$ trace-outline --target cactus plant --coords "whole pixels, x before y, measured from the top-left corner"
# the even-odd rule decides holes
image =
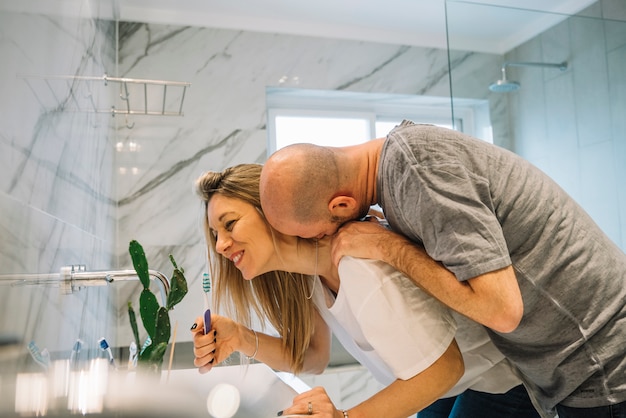
[[[188,288],[183,269],[178,267],[172,255],[168,256],[174,268],[170,284],[170,290],[167,296],[166,306],[160,306],[156,297],[149,288],[150,280],[147,260],[142,246],[136,240],[132,240],[129,245],[129,251],[136,272],[143,286],[139,299],[140,307],[140,316],[144,327],[148,335],[143,347],[139,343],[139,335],[136,317],[132,302],[128,301],[128,310],[131,327],[135,341],[138,347],[142,347],[138,357],[138,367],[160,373],[164,355],[171,335],[171,328],[169,316],[169,311],[185,297]]]

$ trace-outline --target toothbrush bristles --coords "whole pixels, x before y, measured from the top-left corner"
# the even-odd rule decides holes
[[[101,338],[99,341],[99,344],[102,350],[105,350],[110,347],[109,346],[108,343],[105,338]]]
[[[211,279],[209,274],[204,272],[202,282],[204,292],[207,293],[211,291]]]
[[[210,309],[211,307],[211,299],[210,295],[211,289],[211,278],[209,274],[208,273],[204,273],[202,278],[203,292],[204,299],[205,305],[205,309]]]

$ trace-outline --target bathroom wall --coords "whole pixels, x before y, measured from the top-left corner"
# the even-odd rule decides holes
[[[589,213],[614,242],[626,250],[626,145],[626,3],[622,1],[607,1],[593,5],[577,17],[569,18],[507,54],[505,59],[513,61],[568,61],[570,67],[564,72],[545,69],[511,68],[511,77],[521,82],[522,87],[518,92],[509,95],[509,117],[515,140],[514,151],[536,164],[562,185]]]
[[[58,75],[81,76],[100,76],[113,69],[114,55],[113,23],[87,18],[69,18],[2,12],[0,16],[0,92],[0,165],[4,174],[0,178],[0,333],[3,341],[21,340],[22,348],[31,340],[54,354],[57,350],[70,350],[75,340],[80,338],[91,348],[95,348],[100,337],[110,337],[117,326],[113,306],[117,305],[114,295],[106,286],[63,295],[57,286],[34,286],[14,280],[16,274],[58,273],[63,265],[82,264],[91,269],[109,269],[114,263],[115,203],[113,193],[113,149],[111,139],[111,115],[93,113],[95,102],[108,106],[108,93],[96,86],[75,80],[55,79]],[[9,363],[11,368],[24,369],[32,365],[25,356]]]
[[[502,144],[535,164],[553,178],[585,208],[599,225],[618,246],[626,250],[626,190],[623,186],[626,181],[626,131],[623,116],[626,112],[626,3],[620,0],[604,0],[595,3],[574,17],[515,9],[509,9],[510,17],[532,15],[540,20],[555,21],[553,26],[502,56],[496,66],[483,68],[484,73],[491,78],[483,81],[484,90],[490,102],[492,122],[499,121],[510,130],[508,136],[510,143]],[[521,89],[511,93],[491,93],[486,89],[489,84],[501,78],[500,67],[504,61],[557,63],[567,60],[569,68],[563,72],[553,68],[523,67],[506,67],[507,78],[521,83]],[[468,90],[469,80],[464,72],[453,69],[451,74],[453,97],[472,97],[473,92]],[[462,6],[450,3],[448,13],[472,12],[484,17],[477,25],[498,24],[488,20],[490,6],[475,4]],[[456,39],[450,38],[450,46],[453,50]]]

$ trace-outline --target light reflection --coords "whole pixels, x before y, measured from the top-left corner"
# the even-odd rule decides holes
[[[70,386],[67,409],[71,411],[83,414],[103,412],[103,401],[106,391],[108,376],[109,365],[107,360],[99,358],[91,360],[89,370],[85,371],[72,372],[70,379]]]
[[[278,79],[278,83],[281,85],[289,85],[287,84],[294,85],[298,85],[300,84],[300,80],[299,76],[295,76],[283,75]]]
[[[119,167],[119,169],[118,170],[121,175],[125,175],[130,172],[130,174],[134,175],[138,175],[139,174],[141,170],[137,167],[131,167],[130,169],[126,167]]]
[[[140,151],[140,144],[132,140],[131,140],[127,143],[120,141],[115,144],[115,148],[117,152],[125,152],[123,151],[132,152],[136,152]]]
[[[15,403],[15,413],[24,416],[45,416],[51,407],[55,409],[59,407],[63,408],[64,400],[67,396],[67,410],[84,415],[102,413],[104,406],[104,399],[108,384],[109,362],[105,359],[99,358],[91,360],[88,370],[70,372],[69,361],[65,360],[55,361],[49,374],[37,373],[22,373],[17,375],[16,380]]]
[[[52,394],[55,398],[59,398],[68,396],[69,392],[70,364],[69,360],[57,360],[52,363],[51,374],[52,383],[51,386]]]
[[[47,379],[43,373],[23,373],[17,375],[16,381],[15,404],[15,412],[21,415],[34,416],[42,416],[46,415],[48,408],[48,402]]]
[[[232,418],[237,412],[240,405],[240,394],[238,389],[233,385],[225,383],[219,383],[210,392],[207,398],[207,409],[210,415],[214,418]]]

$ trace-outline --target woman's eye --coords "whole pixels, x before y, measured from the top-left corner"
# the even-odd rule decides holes
[[[225,222],[224,226],[227,231],[231,231],[236,221],[234,220],[230,220]]]

